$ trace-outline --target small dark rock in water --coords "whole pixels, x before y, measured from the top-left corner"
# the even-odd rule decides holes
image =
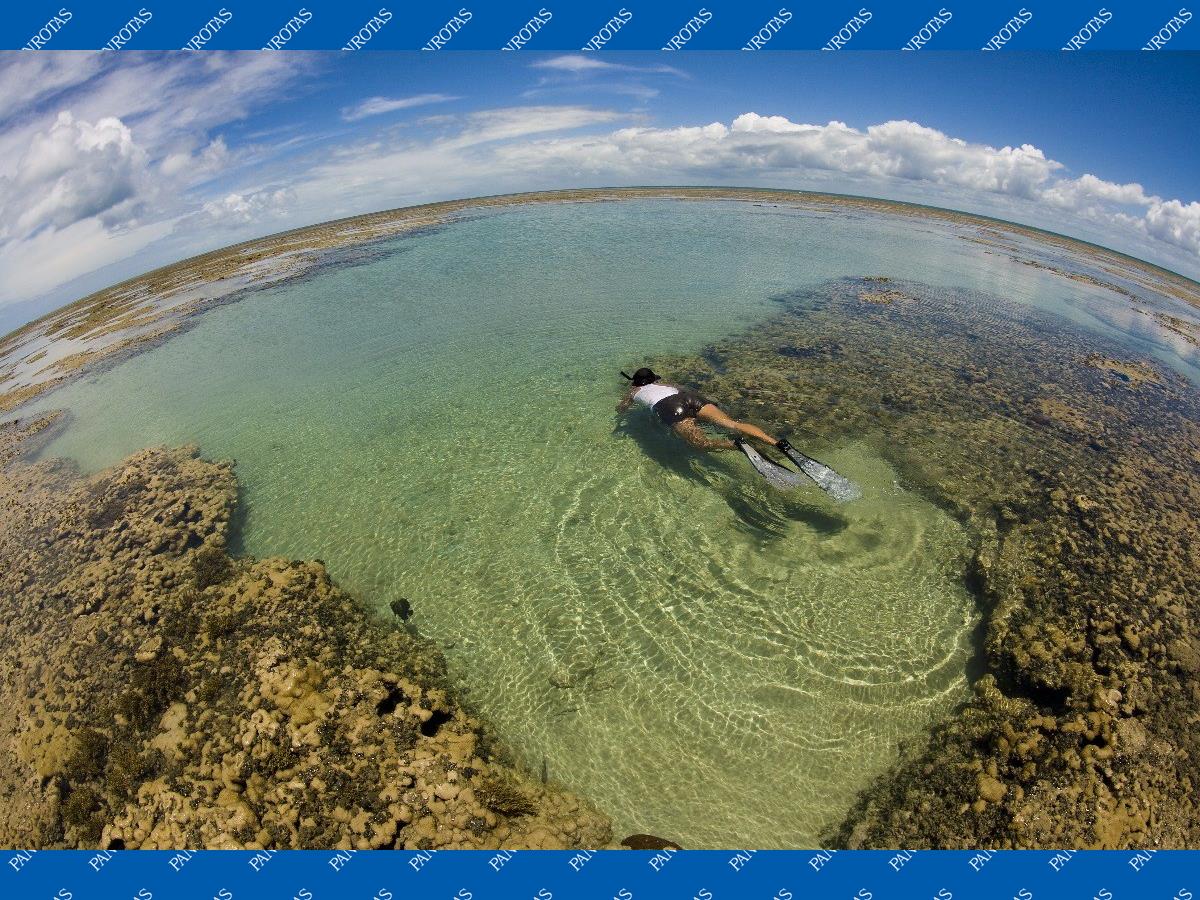
[[[633,850],[654,850],[671,849],[678,850],[682,849],[677,843],[648,834],[634,834],[622,840],[621,845]]]
[[[390,608],[394,615],[404,621],[408,621],[412,614],[412,607],[410,601],[405,598],[400,598],[391,602]]]

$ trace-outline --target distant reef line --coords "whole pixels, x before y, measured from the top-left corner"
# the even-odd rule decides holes
[[[1025,236],[1079,254],[1111,273],[1200,309],[1200,283],[1127,254],[1041,229],[966,212],[890,200],[829,193],[760,188],[646,186],[622,188],[570,189],[488,196],[436,202],[352,216],[256,238],[170,264],[93,293],[45,315],[0,338],[0,412],[9,411],[74,378],[147,349],[190,324],[196,314],[220,304],[242,299],[257,290],[308,274],[333,251],[347,250],[446,224],[454,215],[467,211],[546,203],[610,202],[632,200],[729,201],[787,205],[808,210],[850,210],[937,220],[979,230],[965,238],[988,244],[1005,235]],[[67,339],[60,354],[47,352],[61,337]]]

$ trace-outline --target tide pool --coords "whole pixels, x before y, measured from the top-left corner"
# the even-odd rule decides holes
[[[689,353],[778,313],[775,297],[843,276],[871,274],[992,291],[1114,335],[1113,318],[1096,315],[1097,289],[1014,264],[934,222],[862,214],[842,215],[730,202],[639,201],[526,207],[463,217],[440,229],[390,241],[354,266],[337,265],[207,312],[187,331],[98,375],[64,386],[36,405],[70,410],[70,425],[44,450],[95,470],[147,445],[197,443],[206,457],[235,459],[242,492],[236,552],[324,560],[335,580],[381,611],[401,596],[413,604],[415,626],[443,646],[458,688],[532,771],[544,770],[614,818],[614,833],[653,832],[691,847],[807,847],[895,757],[899,740],[914,737],[968,695],[966,668],[977,611],[963,580],[972,536],[946,512],[903,488],[897,473],[862,442],[839,443],[819,455],[864,487],[863,500],[834,507],[814,487],[790,495],[771,491],[738,454],[695,454],[641,414],[619,424],[613,411],[627,372],[653,357]]]

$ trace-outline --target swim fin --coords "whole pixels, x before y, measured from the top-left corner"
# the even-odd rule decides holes
[[[809,477],[832,498],[839,502],[847,502],[861,498],[862,492],[858,486],[826,465],[796,450],[785,440],[781,440],[776,446],[805,474]]]
[[[781,490],[787,490],[797,487],[803,482],[803,478],[797,473],[764,458],[760,453],[747,443],[739,439],[735,439],[734,443],[746,456],[755,469],[763,476],[772,487]]]

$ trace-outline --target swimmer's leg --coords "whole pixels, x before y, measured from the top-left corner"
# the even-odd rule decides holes
[[[695,448],[705,451],[735,450],[735,445],[731,440],[714,438],[706,433],[699,425],[695,419],[688,418],[675,423],[672,427],[674,433]]]
[[[779,441],[754,425],[740,422],[731,418],[718,408],[715,404],[707,403],[697,413],[698,418],[722,428],[761,440],[772,446],[776,445]]]

